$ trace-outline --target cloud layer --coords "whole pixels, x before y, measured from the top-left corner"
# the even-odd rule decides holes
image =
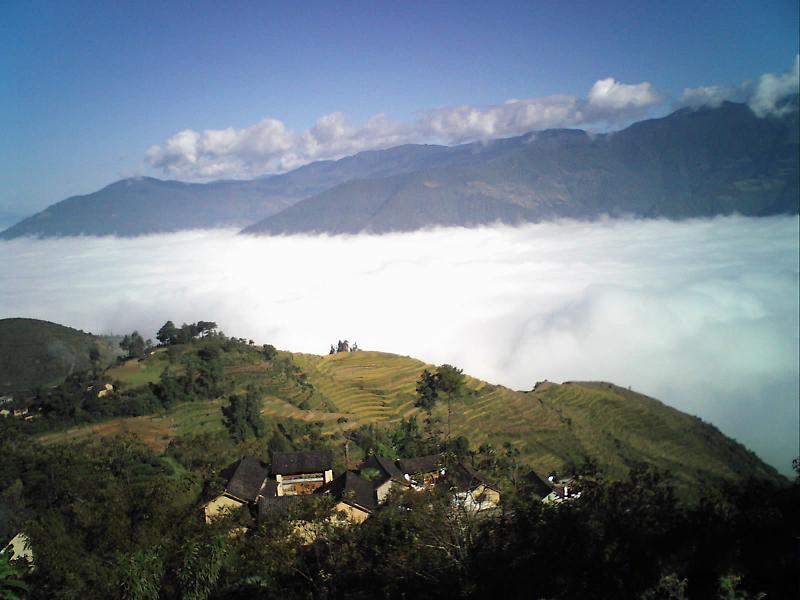
[[[246,128],[207,129],[200,132],[190,129],[178,132],[160,144],[151,146],[145,154],[148,164],[169,176],[184,179],[243,178],[286,171],[317,160],[336,159],[366,150],[386,148],[400,144],[433,142],[449,144],[522,134],[529,131],[564,127],[619,126],[646,115],[648,110],[668,106],[667,98],[657,92],[651,83],[626,84],[609,77],[595,82],[584,99],[569,95],[557,95],[528,99],[512,99],[502,104],[482,106],[466,105],[439,108],[420,112],[412,122],[398,122],[381,113],[359,125],[351,124],[341,111],[320,117],[313,126],[303,131],[293,130],[277,119],[267,118]],[[782,74],[764,74],[755,82],[745,82],[740,85],[714,85],[685,89],[676,106],[717,106],[727,100],[747,103],[758,116],[781,115],[795,109],[796,104],[789,100],[798,94],[800,59],[798,55],[791,70]]]
[[[151,336],[164,321],[215,320],[228,333],[294,350],[323,353],[336,338],[356,340],[360,347],[411,355],[435,363],[452,362],[480,378],[527,390],[538,380],[604,379],[641,391],[710,421],[786,473],[798,449],[799,338],[798,243],[800,221],[795,217],[752,219],[734,217],[676,223],[663,221],[610,221],[599,224],[567,222],[469,230],[454,229],[382,236],[257,238],[236,236],[233,232],[192,232],[127,239],[95,238],[0,242],[0,317],[30,316],[97,332],[141,330]]]
[[[685,89],[680,100],[681,105],[696,107],[705,106],[719,106],[723,101],[746,102],[757,116],[761,117],[772,116],[781,116],[797,108],[791,100],[796,97],[800,88],[800,54],[795,59],[793,66],[790,70],[782,74],[767,73],[762,75],[756,82],[746,81],[737,86],[708,86]]]
[[[149,164],[171,176],[181,178],[249,177],[288,170],[316,160],[334,159],[371,149],[385,148],[400,144],[430,142],[453,143],[521,134],[533,130],[599,123],[617,123],[639,117],[648,109],[663,102],[650,83],[626,84],[608,78],[595,82],[586,99],[562,95],[520,100],[510,100],[503,104],[487,106],[466,105],[435,109],[420,113],[412,123],[399,123],[382,114],[376,115],[360,126],[351,125],[342,112],[322,116],[308,131],[294,131],[279,120],[268,118],[246,128],[196,131],[187,129],[175,134],[163,143],[149,148],[145,156]]]

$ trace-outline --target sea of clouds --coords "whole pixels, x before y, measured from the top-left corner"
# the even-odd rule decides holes
[[[357,342],[361,348],[411,355],[433,363],[451,363],[478,377],[519,389],[530,389],[537,380],[605,380],[635,389],[711,422],[787,474],[798,451],[800,379],[799,218],[794,216],[765,218],[730,217],[679,222],[611,220],[598,223],[570,222],[463,229],[443,229],[407,234],[348,236],[244,237],[232,231],[200,231],[132,238],[77,238],[0,241],[0,318],[21,316],[45,319],[97,333],[122,333],[137,329],[149,338],[166,321],[215,320],[227,334],[296,351],[323,353],[339,338]]]

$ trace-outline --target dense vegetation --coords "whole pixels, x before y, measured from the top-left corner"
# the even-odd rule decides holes
[[[10,318],[0,320],[0,395],[18,392],[43,383],[57,382],[70,373],[89,369],[96,365],[104,368],[113,362],[119,351],[112,339],[93,335],[54,323],[33,319]]]
[[[0,480],[3,509],[30,538],[38,568],[24,576],[34,598],[261,598],[482,597],[487,594],[525,598],[749,598],[763,592],[774,598],[797,597],[795,546],[800,505],[800,485],[781,488],[760,481],[723,489],[690,506],[680,505],[666,475],[636,467],[624,481],[595,481],[578,500],[548,508],[523,485],[505,494],[501,513],[485,519],[454,509],[445,493],[395,499],[360,526],[334,526],[325,519],[331,508],[323,502],[305,511],[317,538],[310,545],[294,533],[289,518],[274,518],[236,537],[227,532],[242,516],[237,514],[206,527],[201,518],[200,503],[220,490],[222,465],[242,454],[266,456],[270,446],[303,447],[325,444],[309,427],[292,430],[275,428],[270,435],[235,445],[224,435],[174,441],[162,456],[133,440],[126,438],[44,447],[21,435],[3,436]]]

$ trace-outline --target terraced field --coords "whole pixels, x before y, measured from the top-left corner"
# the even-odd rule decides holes
[[[61,431],[42,435],[38,439],[45,444],[72,441],[79,441],[95,435],[106,436],[121,434],[132,434],[141,438],[146,444],[159,451],[164,449],[172,439],[180,436],[223,431],[222,415],[220,409],[225,401],[219,399],[202,402],[184,402],[176,405],[164,414],[135,417],[120,417],[94,424],[80,425]]]
[[[608,476],[622,476],[634,463],[645,462],[678,474],[679,484],[690,486],[700,478],[716,481],[735,479],[749,473],[757,473],[768,479],[776,474],[744,447],[720,434],[714,427],[641,394],[607,383],[598,382],[540,383],[533,391],[521,392],[467,377],[467,392],[463,398],[453,403],[450,426],[452,435],[465,435],[474,448],[486,442],[499,449],[507,442],[519,449],[522,459],[540,472],[562,469],[565,463],[579,464],[590,456],[601,465]],[[338,410],[354,423],[390,423],[421,411],[413,406],[416,382],[423,369],[431,366],[411,358],[376,352],[357,352],[326,356],[294,355],[294,361],[308,374],[308,379]],[[446,431],[448,414],[446,402],[438,402],[434,410]]]
[[[644,462],[674,472],[685,492],[696,488],[698,481],[716,482],[757,474],[770,479],[777,474],[746,449],[718,432],[714,427],[641,394],[611,384],[595,382],[539,383],[533,391],[521,392],[467,377],[465,395],[453,402],[449,425],[447,403],[440,400],[433,411],[445,431],[466,436],[474,449],[487,442],[500,452],[507,442],[520,451],[520,458],[541,473],[562,469],[566,463],[579,464],[591,456],[609,477],[621,476],[635,463]],[[226,373],[234,378],[236,392],[255,382],[263,391],[261,413],[270,418],[323,423],[323,432],[332,433],[366,424],[391,424],[414,414],[424,417],[424,412],[414,407],[416,381],[424,369],[433,367],[413,358],[384,353],[363,351],[322,356],[283,353],[273,362],[255,360],[226,366]],[[224,430],[220,408],[226,400],[178,404],[161,417],[121,418],[43,436],[45,443],[126,432],[138,435],[154,448],[163,449],[176,436]],[[117,370],[118,377],[138,381],[163,368],[160,356],[151,364],[135,369],[127,364]]]
[[[416,382],[426,365],[420,361],[406,357],[378,352],[358,352],[354,353],[342,353],[321,357],[310,355],[295,355],[295,361],[307,374],[309,381],[320,394],[324,396],[337,411],[360,423],[369,423],[379,421],[396,421],[417,411],[413,406]]]

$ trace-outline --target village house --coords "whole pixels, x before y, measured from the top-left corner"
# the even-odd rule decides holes
[[[446,471],[446,480],[452,487],[455,492],[455,499],[458,504],[470,512],[480,512],[496,508],[500,502],[500,491],[498,486],[488,480],[469,466],[460,462]]]
[[[105,397],[114,392],[114,387],[111,383],[105,382],[95,382],[87,388],[87,392],[90,391],[96,394],[96,397],[100,398]]]
[[[381,456],[371,455],[357,467],[361,476],[371,481],[374,487],[378,503],[383,503],[393,487],[400,485],[407,485],[402,472],[392,460]]]
[[[318,490],[318,494],[330,495],[335,499],[336,503],[334,507],[337,513],[343,515],[348,522],[359,524],[366,520],[369,516],[378,506],[378,500],[374,483],[366,479],[357,473],[348,470]]]
[[[432,489],[440,478],[445,475],[444,462],[442,456],[437,454],[397,460],[397,465],[403,476],[403,480],[415,490]]]
[[[204,510],[206,522],[227,511],[243,507],[247,507],[260,513],[263,509],[260,500],[309,495],[319,488],[333,480],[332,471],[332,457],[330,452],[277,452],[272,455],[272,467],[268,470],[257,458],[245,457],[240,460],[223,493],[218,496],[205,505]],[[262,505],[267,509],[290,504],[286,502],[267,503]]]
[[[548,481],[552,490],[547,496],[542,499],[542,502],[547,505],[555,505],[567,501],[580,498],[582,494],[582,485],[579,478],[569,477],[560,479],[555,473],[548,476]]]
[[[542,479],[539,476],[535,471],[531,470],[521,478],[522,485],[527,491],[540,498],[546,498],[553,490],[551,486]]]
[[[0,552],[7,553],[11,560],[17,560],[24,559],[32,570],[35,568],[34,556],[28,536],[24,533],[20,532],[12,538],[4,548],[0,548]]]
[[[337,522],[362,523],[385,501],[393,488],[398,487],[420,491],[431,491],[442,483],[455,493],[455,502],[474,512],[486,511],[497,507],[500,501],[500,491],[498,486],[470,467],[460,462],[448,469],[441,454],[400,459],[396,461],[380,456],[370,456],[359,465],[357,471],[348,470],[334,479],[331,453],[327,451],[305,452],[277,452],[273,454],[270,470],[255,458],[245,457],[239,462],[224,491],[204,507],[206,522],[230,510],[246,506],[260,522],[275,516],[282,517],[292,514],[298,529],[304,531],[308,528],[296,514],[305,502],[310,502],[314,497],[329,496],[333,499]]]
[[[205,519],[207,523],[216,517],[228,511],[257,504],[259,498],[277,495],[277,486],[275,482],[268,479],[268,470],[257,460],[246,456],[239,463],[227,484],[224,492],[204,506]]]
[[[311,494],[317,489],[332,481],[333,477],[332,464],[332,454],[328,451],[311,451],[307,452],[275,452],[272,457],[271,472],[277,485],[277,496],[287,496]]]

